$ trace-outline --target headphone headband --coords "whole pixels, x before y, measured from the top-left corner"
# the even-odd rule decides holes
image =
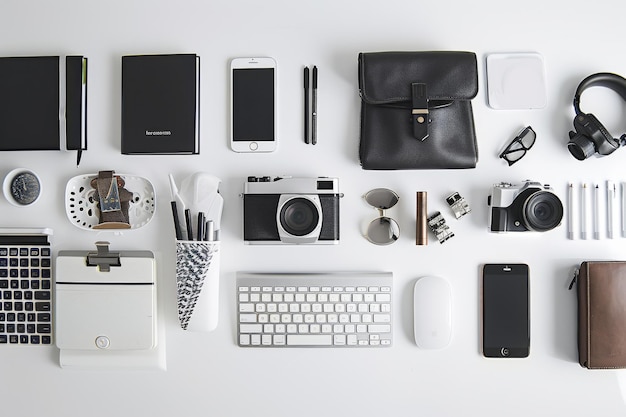
[[[609,88],[617,93],[626,101],[626,79],[614,73],[597,73],[586,77],[578,86],[574,98],[574,107],[577,115],[581,113],[580,106],[580,97],[587,88],[598,86]]]

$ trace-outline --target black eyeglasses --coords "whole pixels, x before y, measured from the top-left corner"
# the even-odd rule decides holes
[[[526,153],[535,144],[536,134],[530,125],[528,126],[522,130],[511,142],[499,156],[501,158],[506,160],[510,166],[521,159]]]
[[[367,229],[366,238],[372,243],[379,245],[387,245],[395,242],[399,237],[400,233],[398,223],[393,219],[384,215],[384,211],[393,207],[398,203],[399,197],[394,191],[383,188],[377,188],[368,192],[363,196],[366,202],[371,206],[379,210],[379,217],[371,221]]]

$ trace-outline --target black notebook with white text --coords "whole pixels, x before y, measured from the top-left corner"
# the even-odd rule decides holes
[[[121,148],[122,154],[199,154],[199,57],[194,54],[173,54],[171,55],[135,55],[122,57],[122,119]]]

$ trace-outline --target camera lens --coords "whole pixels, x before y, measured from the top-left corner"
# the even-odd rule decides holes
[[[527,198],[524,205],[523,212],[523,218],[526,226],[529,230],[540,231],[548,231],[558,226],[561,222],[563,215],[563,206],[559,198],[554,193],[546,191],[538,191]]]
[[[294,236],[304,236],[310,234],[317,227],[319,220],[319,214],[315,205],[309,200],[305,198],[295,198],[286,202],[283,206],[280,213],[280,222],[285,231]]]

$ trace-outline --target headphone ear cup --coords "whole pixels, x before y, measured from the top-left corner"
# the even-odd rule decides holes
[[[610,143],[614,143],[615,141],[611,134],[608,131],[599,121],[593,114],[589,113],[581,113],[576,116],[574,120],[574,126],[577,132],[593,138],[599,135],[605,141]]]
[[[578,113],[575,117],[573,122],[576,132],[569,132],[570,140],[568,144],[568,148],[571,154],[578,160],[584,160],[590,157],[597,152],[605,155],[610,153],[619,147],[619,142],[616,141],[593,114]]]

